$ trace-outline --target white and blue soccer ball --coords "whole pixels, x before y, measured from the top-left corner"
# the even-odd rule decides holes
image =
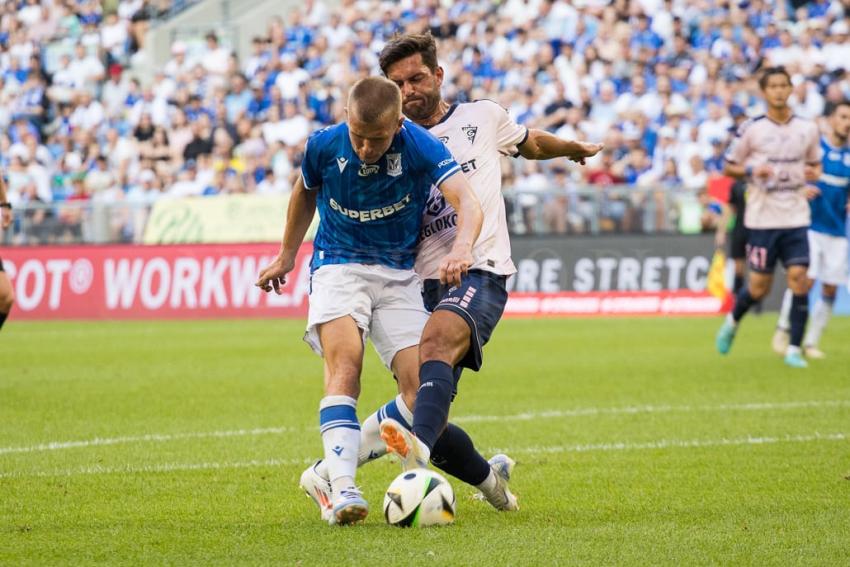
[[[451,524],[455,519],[455,497],[452,487],[444,477],[431,470],[420,468],[403,472],[391,483],[385,495],[383,509],[387,523],[400,527],[421,527]]]

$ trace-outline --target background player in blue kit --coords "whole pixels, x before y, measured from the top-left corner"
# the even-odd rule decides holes
[[[306,342],[325,359],[325,395],[320,404],[320,425],[332,497],[327,518],[330,523],[348,524],[364,519],[369,507],[354,483],[360,445],[360,426],[355,414],[365,339],[370,336],[381,359],[397,376],[401,393],[412,407],[418,380],[418,342],[428,314],[422,303],[420,281],[412,269],[424,206],[433,184],[458,211],[458,239],[440,266],[447,282],[458,283],[473,261],[471,251],[481,227],[482,211],[465,177],[445,146],[427,131],[401,117],[401,93],[394,83],[375,76],[358,81],[350,90],[346,122],[316,132],[307,142],[301,177],[291,196],[282,245],[277,259],[261,272],[257,285],[266,291],[279,289],[294,266],[296,254],[317,207],[321,221],[314,242]]]
[[[804,351],[808,358],[821,358],[825,356],[819,347],[820,339],[831,315],[838,288],[848,282],[848,241],[846,231],[846,220],[850,204],[850,149],[847,144],[850,133],[850,101],[843,101],[829,108],[826,127],[821,139],[823,172],[812,191],[817,195],[810,201],[811,215],[811,225],[808,235],[810,254],[810,265],[807,273],[810,287],[816,279],[822,282],[821,297],[815,305],[803,343]],[[790,332],[789,314],[791,310],[792,296],[790,290],[786,290],[777,328],[772,344],[776,352],[783,354],[789,342]]]

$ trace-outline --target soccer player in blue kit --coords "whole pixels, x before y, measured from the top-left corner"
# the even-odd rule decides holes
[[[346,525],[365,519],[369,507],[354,482],[360,449],[360,426],[356,413],[365,340],[370,337],[382,361],[397,377],[402,398],[412,407],[418,385],[418,344],[428,313],[423,306],[420,281],[412,268],[424,207],[433,185],[458,212],[458,238],[439,266],[442,280],[457,285],[473,261],[472,248],[482,225],[482,210],[461,170],[446,147],[424,129],[403,118],[401,93],[394,83],[378,76],[360,80],[350,89],[346,122],[320,130],[308,138],[301,174],[290,199],[283,240],[278,257],[261,272],[257,285],[266,291],[279,290],[294,265],[297,251],[318,207],[320,221],[311,262],[311,286],[306,341],[324,360],[325,394],[320,404],[320,426],[332,502],[327,503],[327,522]]]
[[[808,234],[810,262],[807,274],[810,286],[818,279],[822,284],[821,298],[816,302],[803,343],[803,349],[806,357],[815,359],[824,358],[824,353],[819,347],[820,338],[830,318],[838,287],[848,283],[848,242],[846,228],[846,220],[850,205],[850,149],[847,144],[850,133],[850,101],[843,101],[829,107],[826,129],[821,138],[823,172],[812,190],[814,198],[810,201],[811,215],[811,225]],[[790,290],[786,290],[775,335],[772,342],[773,350],[780,354],[784,354],[790,339],[790,314],[793,297]]]

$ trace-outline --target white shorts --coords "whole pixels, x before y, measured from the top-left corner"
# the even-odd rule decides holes
[[[848,238],[834,236],[815,231],[809,229],[808,236],[810,259],[808,278],[832,285],[842,286],[848,282]]]
[[[312,275],[307,328],[304,339],[318,355],[323,355],[317,329],[318,325],[346,316],[351,316],[361,330],[364,343],[369,336],[383,363],[389,368],[396,353],[406,348],[419,344],[421,335],[429,316],[424,306],[420,279],[414,271],[389,268],[384,266],[351,263],[320,266]]]

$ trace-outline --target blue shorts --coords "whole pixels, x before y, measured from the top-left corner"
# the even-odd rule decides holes
[[[506,288],[507,277],[482,270],[471,270],[463,278],[461,286],[451,287],[440,284],[439,280],[425,280],[423,295],[426,309],[431,312],[444,309],[457,313],[466,321],[471,330],[470,347],[466,354],[457,366],[477,371],[481,368],[483,359],[482,349],[489,339],[505,308],[508,296]]]
[[[778,259],[786,267],[797,265],[802,266],[809,266],[809,249],[807,227],[784,229],[749,229],[746,248],[747,262],[750,269],[755,272],[773,274]]]

